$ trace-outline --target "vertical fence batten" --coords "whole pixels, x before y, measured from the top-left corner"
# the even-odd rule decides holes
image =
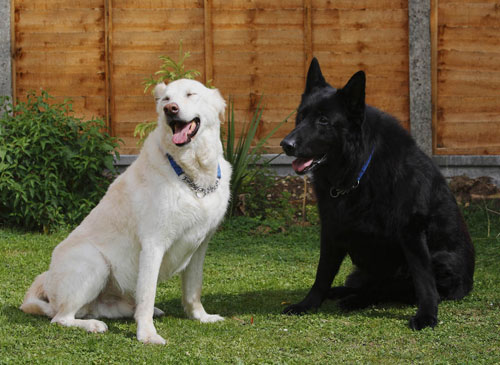
[[[430,0],[431,7],[430,12],[431,43],[431,88],[432,110],[432,152],[435,153],[437,149],[437,131],[438,109],[438,0]]]
[[[112,54],[111,50],[112,42],[112,0],[104,0],[105,31],[104,42],[105,40],[105,97],[106,125],[110,133],[114,136],[113,120],[112,113],[114,110],[113,106],[112,87],[112,79],[111,75],[112,65]]]
[[[212,16],[212,0],[204,0],[204,57],[205,67],[204,80],[206,84],[209,80],[213,80],[213,39]]]
[[[11,67],[11,73],[12,101],[15,105],[17,98],[17,89],[16,85],[17,77],[16,61],[17,55],[17,47],[16,42],[15,23],[16,25],[15,18],[15,0],[10,0],[10,39],[11,43],[10,45]]]
[[[304,12],[304,76],[308,75],[307,74],[308,68],[313,56],[313,51],[312,28],[312,0],[304,0],[303,4]],[[304,87],[305,85],[305,77],[304,78]]]

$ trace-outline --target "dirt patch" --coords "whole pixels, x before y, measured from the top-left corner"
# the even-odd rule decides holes
[[[283,194],[283,191],[290,193],[290,203],[297,204],[304,202],[304,191],[308,192],[305,197],[306,201],[306,204],[316,204],[316,199],[311,180],[308,176],[287,176],[285,177],[275,177],[275,183],[270,190],[267,197],[270,200],[282,198]]]
[[[475,200],[488,199],[500,199],[500,189],[492,181],[491,177],[486,177],[470,178],[466,176],[456,176],[450,180],[449,185],[452,192],[459,202],[469,202]],[[290,192],[290,202],[294,204],[303,203],[304,197],[304,188],[307,192],[306,197],[306,204],[316,204],[316,198],[312,186],[311,180],[308,176],[303,177],[299,176],[288,176],[284,177],[276,177],[274,186],[269,191],[267,197],[269,200],[282,198],[283,191]]]
[[[457,176],[452,178],[449,184],[451,190],[459,202],[469,202],[474,200],[489,199],[500,199],[500,190],[492,181],[491,177],[486,177],[470,178],[464,175],[462,176]]]

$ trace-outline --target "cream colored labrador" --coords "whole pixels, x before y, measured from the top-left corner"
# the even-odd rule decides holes
[[[54,249],[49,270],[38,276],[28,291],[21,307],[24,312],[49,316],[54,324],[80,327],[91,332],[105,332],[108,326],[96,318],[136,317],[138,341],[163,345],[165,341],[157,332],[153,323],[153,315],[162,315],[162,311],[154,307],[157,283],[180,272],[182,280],[182,302],[187,315],[202,322],[213,322],[223,320],[219,315],[207,314],[200,300],[203,274],[203,264],[208,242],[223,218],[228,204],[231,166],[224,158],[220,136],[220,119],[226,104],[217,90],[207,88],[197,81],[183,79],[167,84],[159,84],[154,91],[158,116],[158,126],[148,137],[137,160],[111,184],[106,194],[100,202],[74,231]]]

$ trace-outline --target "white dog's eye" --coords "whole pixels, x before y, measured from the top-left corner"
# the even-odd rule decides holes
[[[169,101],[171,99],[167,96],[166,96],[161,100],[165,101]]]
[[[197,94],[194,93],[187,93],[186,96],[188,97],[190,97]]]

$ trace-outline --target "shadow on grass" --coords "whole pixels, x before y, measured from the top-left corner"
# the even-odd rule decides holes
[[[264,290],[258,291],[229,294],[216,294],[202,295],[202,302],[205,308],[208,313],[216,313],[226,317],[235,317],[247,315],[281,315],[284,309],[291,304],[299,302],[306,296],[308,290]],[[351,311],[344,311],[339,308],[336,300],[326,300],[319,309],[311,312],[312,313],[320,312],[326,314],[330,314],[336,317],[349,317],[350,315],[357,314],[372,318],[383,318],[401,320],[408,320],[407,314],[401,313],[401,309],[411,308],[411,305],[396,303],[383,303],[363,309]],[[173,299],[161,301],[156,303],[158,307],[164,311],[167,316],[182,318],[187,318],[183,312],[180,298],[171,298]]]
[[[210,294],[201,297],[207,313],[216,313],[228,318],[252,315],[280,315],[286,306],[299,301],[307,294],[307,290],[265,290],[230,294]],[[384,318],[405,321],[409,319],[407,314],[401,313],[401,309],[409,308],[410,306],[397,303],[384,303],[359,310],[346,312],[339,308],[336,301],[326,300],[318,311],[312,311],[311,313],[318,312],[340,318],[347,318],[352,315],[359,315],[369,318]],[[11,325],[27,325],[35,327],[50,323],[50,319],[43,316],[25,314],[17,306],[7,305],[1,309],[7,320]],[[172,298],[172,299],[157,301],[155,305],[166,313],[164,318],[187,319],[182,307],[181,298]],[[122,319],[102,319],[109,326],[109,332],[122,335],[128,338],[135,338],[135,328],[128,326],[124,328],[121,324],[125,323],[134,324],[134,318],[126,318]]]

